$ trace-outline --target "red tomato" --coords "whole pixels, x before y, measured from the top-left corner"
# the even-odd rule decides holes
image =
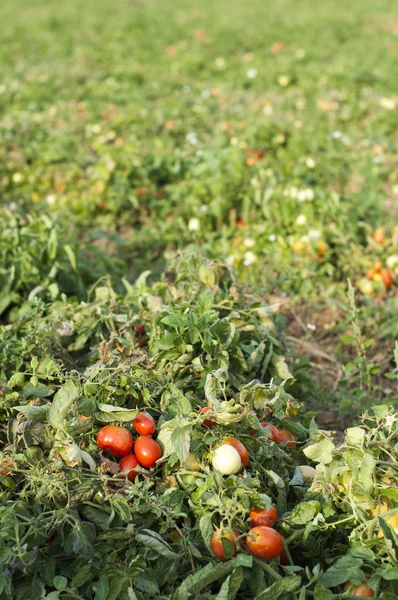
[[[135,429],[140,435],[145,436],[151,436],[155,431],[156,427],[154,419],[148,414],[144,412],[138,414],[136,418],[133,421],[133,425]]]
[[[239,219],[238,219],[235,224],[236,224],[237,227],[240,227],[245,226],[245,222],[243,220]]]
[[[374,597],[374,591],[368,586],[366,582],[364,582],[356,586],[354,586],[349,582],[347,582],[344,588],[345,591],[350,591],[350,595],[352,596],[363,597]]]
[[[387,269],[383,269],[381,272],[382,279],[386,288],[387,289],[388,289],[393,285],[393,281],[392,277],[390,273]]]
[[[135,327],[135,329],[137,336],[141,337],[145,335],[145,326],[142,324],[137,324]]]
[[[224,443],[225,443],[232,446],[236,449],[239,454],[243,469],[244,467],[245,469],[249,462],[249,455],[247,450],[243,444],[237,439],[233,437],[228,436],[224,439]]]
[[[123,457],[130,453],[133,443],[133,439],[131,433],[126,428],[109,425],[102,428],[97,435],[97,443],[98,447],[114,457]]]
[[[142,436],[135,441],[134,446],[134,452],[137,458],[140,465],[146,468],[150,468],[154,466],[156,462],[162,455],[162,453],[160,445],[150,437]]]
[[[202,423],[205,427],[212,429],[215,425],[215,423],[214,421],[209,419],[205,419]],[[211,408],[209,407],[203,407],[200,411],[200,413],[204,413],[213,412]]]
[[[288,448],[295,448],[296,446],[296,439],[294,435],[289,431],[285,429],[281,429],[280,431],[279,429],[280,442],[278,443],[284,443],[286,444]]]
[[[143,348],[147,346],[147,342],[146,338],[143,339],[138,341],[138,346],[141,348]]]
[[[217,529],[213,534],[211,540],[211,547],[213,552],[216,557],[222,560],[227,560],[236,554],[237,548],[237,542],[236,538],[239,536],[239,532],[236,530],[232,531],[228,529]],[[233,546],[233,554],[225,556],[225,553],[222,539],[229,541]]]
[[[264,422],[261,423],[261,424],[263,428],[269,427],[270,429],[271,439],[276,442],[275,443],[279,444],[281,440],[280,437],[280,433],[277,427],[272,424]]]
[[[139,464],[137,459],[134,454],[129,454],[121,460],[119,465],[120,469],[120,473],[125,473],[130,481],[134,481],[135,478],[138,474],[138,472],[134,470]]]
[[[247,546],[251,554],[260,559],[271,559],[280,555],[283,548],[283,538],[279,533],[270,527],[264,526],[258,526],[249,530],[246,540]]]
[[[1,461],[0,466],[0,475],[4,476],[8,476],[11,474],[13,467],[14,469],[14,464],[11,458],[6,457]]]
[[[271,506],[270,509],[266,509],[257,507],[252,507],[249,516],[251,520],[250,525],[251,527],[260,526],[265,526],[272,527],[273,523],[278,519],[277,512],[274,506]]]

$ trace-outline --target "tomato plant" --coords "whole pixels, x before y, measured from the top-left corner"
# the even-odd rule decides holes
[[[266,560],[274,558],[280,555],[283,549],[283,538],[279,533],[270,527],[266,526],[257,526],[249,530],[246,539],[247,546],[251,554],[258,558]]]
[[[148,413],[142,412],[137,415],[137,416],[133,421],[133,425],[135,429],[140,435],[145,436],[152,436],[156,429],[155,421]]]
[[[131,451],[133,444],[133,439],[131,434],[128,429],[112,425],[108,425],[99,430],[97,437],[97,444],[100,449],[115,457],[122,457],[127,455]]]
[[[149,437],[141,436],[134,443],[134,452],[138,461],[140,465],[146,468],[152,468],[161,457],[162,455],[162,451],[160,445],[156,441]]]

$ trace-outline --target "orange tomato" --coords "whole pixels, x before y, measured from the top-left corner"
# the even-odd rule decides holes
[[[344,588],[345,591],[350,591],[351,596],[364,597],[374,597],[374,591],[368,586],[366,582],[364,582],[356,586],[354,586],[349,582],[347,582]]]
[[[383,269],[381,272],[382,279],[386,288],[386,289],[390,289],[393,284],[393,279],[390,272],[386,269]]]
[[[373,240],[378,244],[382,244],[384,242],[385,238],[384,230],[381,228],[377,228],[374,232],[372,236]]]
[[[280,429],[279,432],[280,439],[280,443],[284,443],[288,446],[287,447],[292,449],[296,447],[296,439],[294,435],[289,431],[285,429]]]
[[[270,509],[266,509],[257,507],[253,507],[251,508],[249,516],[251,520],[250,525],[251,527],[260,526],[266,526],[271,527],[278,517],[276,509],[273,505]]]

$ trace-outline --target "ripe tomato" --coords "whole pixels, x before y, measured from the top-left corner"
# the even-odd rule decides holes
[[[345,591],[350,591],[351,596],[364,597],[374,597],[374,591],[370,588],[369,587],[366,582],[364,582],[356,586],[354,586],[349,582],[347,582],[344,588]]]
[[[270,427],[270,431],[271,439],[276,442],[275,443],[279,444],[281,440],[280,435],[280,433],[277,427],[272,424],[266,422],[262,422],[261,424],[263,428]]]
[[[224,444],[215,449],[212,458],[212,464],[215,470],[224,475],[229,475],[237,473],[241,469],[242,465],[241,459],[238,451],[232,446],[228,444]]]
[[[139,464],[137,459],[134,454],[129,454],[121,459],[119,466],[120,468],[120,473],[125,473],[130,481],[134,481],[135,477],[138,475],[138,472],[134,470]]]
[[[272,527],[273,523],[278,519],[277,512],[274,506],[271,506],[270,509],[266,509],[257,507],[252,507],[249,516],[251,520],[250,525],[251,527],[262,526]]]
[[[237,550],[237,537],[239,536],[239,532],[236,530],[232,531],[228,529],[218,529],[212,534],[211,543],[211,547],[213,552],[216,557],[222,560],[227,560],[236,554]],[[225,553],[223,542],[223,540],[231,543],[233,546],[226,545],[227,553]]]
[[[133,443],[133,439],[131,433],[126,428],[109,425],[102,428],[97,435],[97,443],[98,447],[114,457],[123,457],[130,453]]]
[[[137,324],[135,327],[135,329],[137,336],[141,337],[145,335],[145,326],[142,324]]]
[[[133,421],[133,425],[135,429],[140,435],[145,436],[151,436],[155,431],[156,427],[154,419],[148,414],[144,412],[138,414],[136,418]]]
[[[377,228],[374,232],[372,236],[373,240],[378,244],[383,244],[385,238],[384,231],[383,229],[379,228]]]
[[[386,289],[390,289],[393,284],[393,280],[392,277],[390,273],[387,269],[383,269],[381,272],[382,279],[386,288]]]
[[[227,436],[224,440],[225,443],[230,445],[235,448],[238,452],[239,453],[243,469],[244,467],[245,469],[249,462],[249,455],[246,448],[245,447],[239,440],[233,437]]]
[[[150,468],[154,466],[156,462],[162,455],[161,447],[156,441],[149,437],[141,436],[135,441],[134,446],[134,452],[138,460],[139,464],[146,468]]]
[[[1,461],[0,466],[0,475],[4,476],[8,476],[11,474],[13,467],[14,469],[14,464],[11,458],[6,457]]]
[[[287,447],[290,448],[295,448],[296,446],[296,439],[294,435],[289,431],[285,429],[280,429],[279,432],[280,439],[280,443],[286,443]]]
[[[283,549],[283,538],[279,533],[270,527],[264,526],[258,526],[249,530],[246,540],[247,547],[252,555],[261,559],[271,559],[280,555]]]
[[[214,421],[210,419],[205,419],[202,423],[202,425],[208,428],[212,429],[215,425],[215,421]],[[211,408],[209,407],[204,407],[199,411],[202,413],[206,413],[213,412]]]

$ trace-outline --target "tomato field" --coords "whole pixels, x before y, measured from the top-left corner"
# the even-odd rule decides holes
[[[365,597],[393,600],[398,597],[398,120],[398,13],[392,1],[238,2],[134,0],[40,1],[1,3],[0,91],[0,600],[341,600]]]

